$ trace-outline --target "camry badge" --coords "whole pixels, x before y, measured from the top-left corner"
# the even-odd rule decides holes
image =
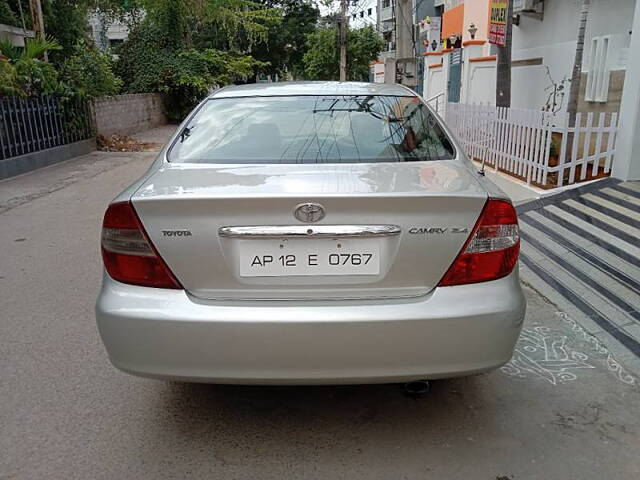
[[[302,222],[309,223],[313,223],[322,220],[325,216],[325,210],[323,206],[317,203],[303,203],[296,206],[294,210],[294,214],[295,218]]]
[[[469,229],[466,227],[413,227],[409,229],[409,234],[444,234],[448,232],[451,233],[468,233]]]

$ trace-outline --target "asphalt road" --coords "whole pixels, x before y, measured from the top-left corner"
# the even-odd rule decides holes
[[[0,479],[128,479],[132,478],[317,479],[623,479],[640,479],[640,388],[636,373],[620,366],[606,348],[528,287],[529,305],[525,330],[512,363],[502,370],[475,377],[435,382],[431,393],[419,398],[405,397],[398,385],[343,387],[238,387],[180,384],[136,378],[117,371],[109,364],[93,319],[93,304],[100,283],[99,228],[106,202],[146,169],[154,154],[97,153],[0,183]]]

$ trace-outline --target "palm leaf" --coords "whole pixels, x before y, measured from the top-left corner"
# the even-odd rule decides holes
[[[6,57],[11,61],[16,61],[20,56],[20,50],[15,46],[7,40],[0,40],[0,53]]]
[[[44,39],[38,38],[27,40],[21,57],[24,60],[41,58],[45,52],[56,50],[61,50],[62,47],[52,36]]]

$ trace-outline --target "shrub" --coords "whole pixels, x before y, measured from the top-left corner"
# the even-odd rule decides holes
[[[60,89],[57,70],[50,64],[40,60],[46,52],[58,50],[62,47],[53,39],[31,39],[26,42],[24,49],[19,49],[6,41],[0,41],[0,52],[9,59],[3,69],[3,76],[10,80],[14,79],[13,87],[9,86],[15,95],[32,96],[55,93]]]
[[[82,40],[75,45],[73,54],[62,64],[61,71],[61,80],[82,96],[97,97],[97,96],[114,95],[118,93],[122,85],[122,80],[116,76],[113,71],[112,58],[109,54],[104,54],[98,51],[95,47],[90,47]]]
[[[50,64],[37,59],[20,59],[15,65],[18,77],[18,83],[25,96],[32,96],[45,95],[55,93],[59,90],[60,86],[57,70]]]
[[[13,65],[6,61],[0,61],[0,96],[20,95],[24,95],[19,85],[17,71]]]

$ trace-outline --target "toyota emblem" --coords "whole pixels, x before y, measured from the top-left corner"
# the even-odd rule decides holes
[[[325,217],[325,210],[323,206],[317,203],[303,203],[296,206],[294,210],[294,214],[295,218],[302,222],[308,223],[312,223],[317,222],[321,220]]]

